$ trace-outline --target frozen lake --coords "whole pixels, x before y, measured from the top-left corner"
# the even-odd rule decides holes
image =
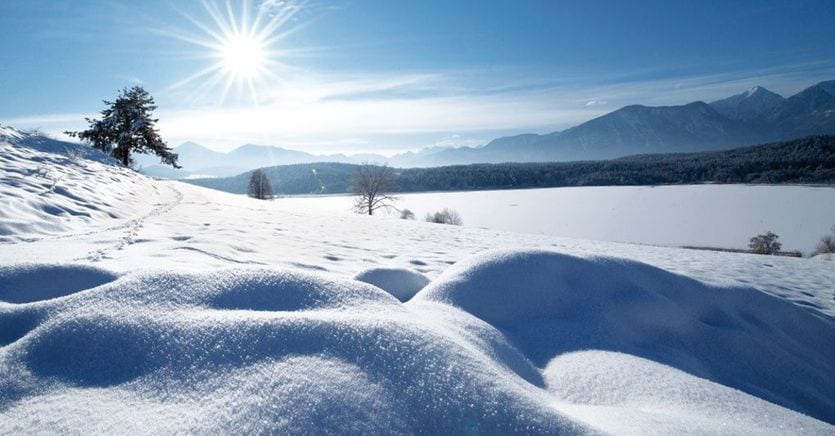
[[[720,185],[685,185],[687,186],[587,187],[405,194],[401,195],[396,207],[411,209],[419,220],[427,213],[446,208],[454,209],[460,213],[466,226],[598,240],[678,246],[686,245],[746,249],[749,237],[769,230],[778,234],[785,250],[810,251],[835,222],[835,187]],[[350,213],[352,197],[336,196],[332,197],[289,197],[279,201],[303,203],[305,207],[341,213]]]

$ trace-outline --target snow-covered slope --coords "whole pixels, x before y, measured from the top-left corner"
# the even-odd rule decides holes
[[[108,202],[100,207],[116,216],[94,215],[84,219],[33,212],[0,243],[0,435],[34,432],[93,433],[525,433],[825,433],[835,432],[835,390],[830,375],[835,368],[834,273],[831,262],[607,243],[306,210],[282,201],[259,201],[174,182],[160,182],[113,167],[74,162],[6,138],[2,171],[23,174],[42,164],[66,174],[61,185],[82,204]],[[60,197],[42,199],[27,183],[3,184],[3,200],[18,208],[59,201]],[[61,226],[48,232],[34,231],[52,221]],[[2,226],[16,218],[0,214]]]
[[[155,198],[158,188],[144,177],[115,163],[107,156],[89,147],[19,132],[7,127],[0,127],[0,218],[0,241],[32,239],[40,235],[58,235],[68,231],[84,231],[95,223],[106,222],[108,226],[123,226],[126,218],[138,215],[149,205],[139,199]]]

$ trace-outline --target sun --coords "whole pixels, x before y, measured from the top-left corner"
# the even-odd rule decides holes
[[[222,60],[224,69],[226,73],[237,78],[241,78],[245,79],[258,77],[259,73],[264,70],[265,64],[265,49],[262,42],[253,36],[243,35],[230,35],[223,42],[218,53]]]
[[[276,48],[282,39],[299,28],[288,26],[288,22],[302,7],[290,0],[277,1],[263,0],[254,9],[248,0],[240,2],[240,10],[235,10],[229,0],[219,5],[211,0],[203,0],[203,4],[208,22],[201,21],[182,11],[177,11],[190,22],[192,29],[201,32],[197,35],[181,30],[159,30],[163,34],[197,46],[204,51],[196,57],[211,59],[211,63],[207,67],[172,85],[170,89],[190,89],[192,100],[196,101],[211,98],[221,105],[231,96],[240,100],[246,97],[256,104],[260,101],[259,92],[274,82],[280,80],[280,74],[291,68],[281,59],[294,51]]]

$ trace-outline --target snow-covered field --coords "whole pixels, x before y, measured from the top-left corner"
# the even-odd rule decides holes
[[[555,236],[670,246],[688,246],[745,249],[751,236],[768,231],[778,234],[785,250],[797,250],[807,253],[814,249],[821,236],[827,234],[835,223],[835,187],[719,185],[691,185],[687,186],[663,186],[579,187],[515,190],[404,194],[398,196],[397,208],[406,208],[414,212],[418,219],[444,208],[450,208],[459,212],[467,226],[527,233],[537,233]],[[353,203],[351,197],[291,197],[282,200],[298,204],[299,208],[320,210],[338,214],[349,212]]]
[[[107,163],[64,154],[47,142],[32,145],[8,130],[0,142],[0,408],[0,433],[419,433],[645,433],[832,434],[835,430],[835,263],[826,260],[773,257],[655,247],[333,213],[295,201],[259,201],[171,181],[155,181]]]

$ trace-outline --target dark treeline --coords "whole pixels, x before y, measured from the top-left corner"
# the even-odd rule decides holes
[[[398,192],[504,189],[574,186],[637,185],[687,184],[694,183],[809,184],[835,184],[835,136],[812,136],[801,139],[722,151],[682,154],[639,155],[604,161],[532,163],[476,164],[426,168],[396,169]],[[316,163],[263,168],[278,194],[335,194],[348,192],[348,184],[358,165],[331,163]],[[229,178],[189,180],[199,185],[235,193],[245,193],[251,172]]]

